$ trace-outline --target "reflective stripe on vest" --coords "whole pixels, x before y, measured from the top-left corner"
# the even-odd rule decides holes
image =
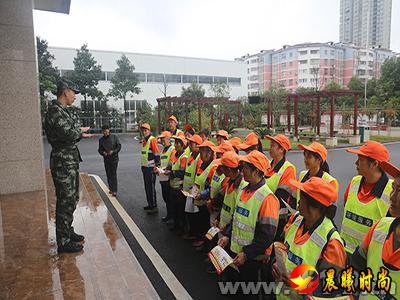
[[[189,191],[192,187],[194,183],[194,181],[196,170],[196,166],[198,162],[200,155],[198,154],[196,158],[191,161],[192,157],[193,156],[189,156],[187,161],[186,164],[185,173],[183,183],[183,190],[185,191]]]
[[[294,171],[294,174],[296,174],[296,169],[294,165],[288,161],[286,160],[282,166],[277,173],[275,173],[270,177],[266,180],[267,183],[272,192],[275,193],[278,188],[283,189],[287,191],[291,194],[292,190],[288,185],[279,185],[280,180],[283,174],[288,167],[293,167]]]
[[[171,144],[170,146],[167,150],[167,151],[161,153],[160,161],[161,165],[161,168],[166,168],[170,159],[171,154],[174,149],[174,148]]]
[[[219,226],[222,230],[225,226],[231,223],[235,208],[237,199],[241,191],[248,183],[242,179],[239,185],[239,187],[230,191],[229,186],[227,189],[225,194],[221,211],[220,216],[220,221]]]
[[[155,163],[154,158],[151,160],[149,160],[149,155],[152,154],[153,154],[152,149],[150,149],[150,145],[152,140],[156,138],[154,136],[150,136],[145,145],[143,146],[142,144],[141,157],[141,166],[147,167],[151,167],[155,166]]]
[[[184,158],[186,158],[186,155],[184,151],[179,157],[172,165],[172,171],[176,171],[181,170],[180,164],[181,166],[181,160]],[[183,182],[183,180],[178,178],[174,178],[176,177],[170,179],[170,184],[171,188],[178,189],[180,188]]]
[[[205,189],[205,185],[209,174],[214,165],[213,163],[210,163],[204,171],[203,170],[201,174],[196,174],[194,183],[199,187],[199,190],[200,192],[204,190]],[[200,170],[199,168],[198,172]]]
[[[223,193],[222,188],[222,183],[225,177],[225,175],[224,174],[218,175],[215,171],[210,185],[210,198],[213,199],[217,197],[219,193]]]
[[[174,136],[178,136],[178,134],[182,132],[183,134],[183,131],[179,129],[176,129],[176,133],[174,135],[172,132],[170,133]],[[170,139],[172,145],[176,144],[175,143],[175,139],[173,138]]]
[[[242,190],[238,196],[235,211],[233,215],[233,220],[231,244],[231,251],[237,254],[242,251],[243,246],[246,246],[252,243],[254,236],[254,231],[258,217],[259,210],[264,199],[270,194],[272,194],[272,192],[266,183],[254,192],[255,193],[245,202],[241,200],[241,196],[245,190]]]
[[[380,268],[385,267],[382,259],[383,247],[391,226],[395,218],[387,217],[383,217],[379,222],[375,228],[368,248],[367,259],[367,266],[371,268],[372,272],[375,277],[381,271]],[[386,299],[400,299],[400,288],[396,288],[396,283],[400,284],[400,271],[396,270],[389,269],[389,273],[388,275],[392,278],[391,283],[391,288],[389,292],[392,298],[385,298]],[[377,296],[372,293],[363,298],[372,299],[384,299],[384,294]],[[374,285],[371,290],[374,291]],[[385,293],[383,289],[382,293]]]
[[[347,200],[345,205],[342,225],[341,230],[341,235],[347,245],[345,247],[347,252],[353,253],[356,247],[360,245],[363,239],[370,228],[375,222],[385,216],[386,216],[390,203],[390,194],[392,190],[392,180],[388,181],[382,194],[381,198],[375,198],[367,203],[362,203],[358,198],[358,192],[361,184],[362,176],[355,176],[351,181]]]
[[[328,173],[327,172],[323,172],[322,180],[323,179],[329,183],[333,181],[335,182],[336,188],[338,192],[339,190],[339,184],[336,178],[335,178]],[[302,172],[301,170],[299,177],[299,181],[301,182],[306,175],[308,171],[309,170],[303,170]],[[300,196],[300,190],[297,190],[296,193],[297,206],[299,204]]]
[[[303,217],[298,214],[296,219],[289,227],[285,235],[285,244],[288,248],[288,254],[285,262],[286,270],[290,275],[294,268],[301,264],[308,264],[314,267],[316,267],[318,261],[324,248],[328,241],[327,237],[333,228],[335,228],[331,220],[325,217],[321,224],[316,228],[309,238],[304,244],[298,245],[294,241],[296,233],[299,229],[303,219]],[[335,239],[339,240],[343,246],[343,242],[338,232],[334,231],[329,240]],[[290,299],[290,297],[286,296],[283,293],[276,298],[279,299]],[[297,295],[294,290],[290,289],[291,294]]]

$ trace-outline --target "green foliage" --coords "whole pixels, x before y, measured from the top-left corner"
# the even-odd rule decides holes
[[[73,61],[74,65],[74,71],[70,73],[69,77],[77,86],[86,100],[88,96],[93,99],[99,98],[103,97],[102,93],[97,87],[97,85],[100,80],[102,75],[101,66],[97,64],[97,63],[88,49],[87,44],[84,44],[78,51],[77,49],[77,54]]]
[[[242,114],[242,122],[244,127],[249,129],[253,129],[261,126],[261,112],[266,110],[265,104],[262,103],[258,104],[252,104],[246,103],[243,105]]]
[[[182,87],[181,96],[184,97],[204,97],[205,93],[205,91],[202,86],[195,82],[192,82],[190,86],[186,88],[184,87]]]
[[[146,101],[142,103],[142,105],[137,109],[136,116],[136,121],[138,124],[145,123],[149,123],[153,131],[154,130],[155,130],[157,126],[157,120],[156,113],[152,108],[150,104]]]
[[[347,86],[350,90],[359,91],[363,91],[364,89],[364,84],[357,76],[353,76],[350,80]]]
[[[108,94],[113,97],[126,100],[127,95],[131,93],[132,94],[139,94],[141,91],[139,87],[138,88],[139,81],[136,74],[134,74],[135,67],[134,66],[127,57],[123,54],[117,62],[118,67],[115,71],[114,77],[110,80],[112,85],[110,90]]]
[[[137,85],[139,84],[139,80],[134,72],[135,68],[128,58],[123,54],[117,62],[118,67],[115,71],[114,77],[111,80],[111,88],[108,95],[115,98],[116,100],[121,99],[124,101],[124,117],[125,131],[127,124],[127,110],[126,99],[129,94],[138,94],[142,91]]]
[[[343,89],[343,87],[339,84],[334,81],[330,81],[325,85],[324,90],[329,91],[339,91]]]
[[[255,127],[253,131],[262,139],[267,135],[272,135],[272,129],[270,129],[266,127]]]
[[[53,64],[54,56],[48,52],[48,44],[46,40],[36,37],[37,55],[38,62],[39,82],[40,105],[42,117],[43,118],[47,109],[47,105],[49,100],[46,94],[49,93],[56,93],[56,83],[59,78],[59,74],[57,68],[53,67],[52,62]]]
[[[382,64],[381,71],[381,76],[379,81],[382,89],[383,95],[388,99],[394,96],[400,97],[400,59],[395,57],[387,60]]]

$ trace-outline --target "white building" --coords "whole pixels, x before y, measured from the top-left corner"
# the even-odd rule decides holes
[[[125,54],[134,65],[140,82],[141,93],[127,98],[128,114],[128,126],[134,123],[137,108],[142,101],[146,101],[153,106],[157,105],[156,99],[164,96],[165,88],[167,96],[180,96],[183,87],[188,87],[192,82],[196,82],[203,86],[206,92],[206,96],[213,96],[210,89],[212,83],[219,82],[226,82],[229,86],[231,99],[236,99],[240,97],[247,96],[247,76],[246,64],[241,61],[234,61],[161,55],[120,52],[95,50],[90,50],[97,63],[101,65],[103,73],[103,79],[99,83],[99,89],[106,94],[111,87],[111,79],[117,66],[116,61],[121,58],[121,54]],[[76,55],[76,49],[68,48],[49,47],[49,52],[53,54],[55,58],[53,65],[59,69],[62,75],[74,69],[73,59]],[[119,99],[115,101],[111,99],[108,104],[123,113],[123,100]],[[78,98],[76,103],[79,107],[81,98]]]
[[[340,0],[340,42],[348,43],[352,43],[360,47],[365,47],[368,43],[368,47],[380,47],[390,49],[391,16],[392,6],[392,0]]]

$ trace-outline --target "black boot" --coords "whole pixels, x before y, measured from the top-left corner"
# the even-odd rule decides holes
[[[80,242],[84,241],[85,237],[82,235],[78,234],[73,231],[72,232],[70,236],[70,240],[73,242]]]
[[[58,253],[74,253],[79,252],[83,250],[83,246],[79,244],[76,244],[72,242],[70,242],[67,244],[62,246],[58,246]]]

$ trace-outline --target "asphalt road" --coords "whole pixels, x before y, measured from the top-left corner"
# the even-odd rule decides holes
[[[215,275],[206,274],[205,254],[197,253],[189,243],[171,233],[160,220],[166,213],[165,206],[161,196],[160,186],[157,182],[157,192],[158,206],[160,211],[158,215],[148,216],[144,211],[142,207],[146,205],[145,195],[140,167],[140,143],[129,136],[120,136],[122,147],[118,171],[118,199],[128,213],[146,237],[161,256],[175,275],[194,299],[227,299],[218,295],[218,288],[216,284]],[[340,226],[343,215],[343,194],[348,183],[356,173],[355,165],[356,155],[348,153],[343,149],[329,150],[328,161],[331,170],[331,174],[339,180],[340,188],[336,224]],[[80,166],[81,171],[99,175],[107,183],[102,157],[97,152],[98,141],[97,137],[79,142],[79,147],[83,160]],[[288,152],[287,158],[297,166],[297,173],[304,169],[303,154],[299,151]],[[387,146],[391,154],[391,159],[395,164],[400,165],[400,143],[387,144]],[[141,264],[153,283],[158,281],[154,278],[154,273],[147,262],[142,262],[139,256]],[[51,148],[44,139],[45,162],[48,167],[48,160]],[[169,298],[167,294],[159,294],[162,299]],[[161,288],[158,293],[164,293]],[[120,222],[117,217],[116,222]]]

